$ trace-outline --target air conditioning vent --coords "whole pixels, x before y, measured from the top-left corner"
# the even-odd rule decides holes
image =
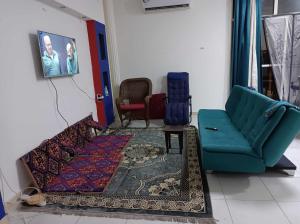
[[[142,0],[142,3],[145,10],[148,11],[164,9],[177,8],[185,8],[190,7],[191,1],[192,0]]]

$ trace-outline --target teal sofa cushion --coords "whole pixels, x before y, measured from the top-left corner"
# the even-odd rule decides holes
[[[225,106],[227,113],[235,127],[246,137],[249,143],[257,153],[258,155],[262,156],[262,147],[266,140],[280,121],[285,112],[285,107],[281,105],[272,116],[266,116],[266,111],[274,106],[278,102],[252,90],[244,87],[238,86],[234,86]]]
[[[209,110],[201,109],[198,114],[198,126],[200,130],[201,136],[201,143],[203,147],[202,149],[207,152],[226,153],[248,154],[249,156],[258,157],[258,156],[252,148],[248,141],[236,127],[232,123],[226,112],[222,110]],[[211,130],[205,128],[216,128],[219,130]]]
[[[227,172],[260,173],[265,171],[265,165],[263,159],[253,157],[246,154],[236,154],[224,152],[225,153],[208,152],[203,150],[202,153],[202,163],[205,170],[209,170]]]

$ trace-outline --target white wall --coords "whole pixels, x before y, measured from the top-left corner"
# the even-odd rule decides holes
[[[141,0],[114,0],[114,12],[116,24],[117,40],[118,50],[120,65],[121,80],[135,76],[145,76],[151,79],[153,84],[153,93],[165,91],[166,82],[165,78],[168,71],[186,71],[190,73],[190,88],[193,99],[193,111],[197,111],[201,108],[223,108],[229,89],[230,40],[231,34],[231,0],[193,0],[190,9],[183,9],[160,11],[145,13],[142,8]]]
[[[0,100],[1,104],[0,117],[0,166],[12,187],[18,191],[26,185],[28,181],[24,173],[23,167],[17,159],[38,145],[45,139],[50,138],[67,127],[58,114],[55,107],[55,93],[49,81],[41,78],[41,65],[36,34],[38,29],[76,38],[78,53],[80,74],[76,75],[74,78],[82,89],[86,90],[90,96],[94,96],[93,83],[86,23],[74,17],[34,0],[3,0],[0,6],[0,47],[1,51],[0,58]],[[70,77],[53,79],[59,93],[59,106],[62,113],[71,124],[93,112],[96,120],[96,109],[95,104],[76,88]],[[14,194],[5,188],[6,201],[11,198]]]
[[[76,11],[88,16],[92,19],[98,21],[104,23],[103,1],[104,0],[53,0],[60,3]]]

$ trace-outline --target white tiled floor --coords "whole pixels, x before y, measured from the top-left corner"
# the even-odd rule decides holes
[[[217,173],[207,174],[214,216],[218,220],[218,224],[265,224],[269,223],[276,224],[300,224],[300,171],[298,170],[295,176],[289,176],[278,173],[266,173],[258,175],[229,174]],[[11,214],[10,224],[62,224],[146,224],[150,223],[161,224],[168,224],[168,222],[136,220],[115,219],[88,217],[65,216],[28,213]],[[300,167],[300,139],[295,139],[286,152],[285,155],[297,165]],[[145,127],[145,122],[133,122],[131,126],[140,127]],[[162,124],[159,120],[151,123],[151,127],[156,127]],[[196,118],[193,116],[193,124],[196,125]]]

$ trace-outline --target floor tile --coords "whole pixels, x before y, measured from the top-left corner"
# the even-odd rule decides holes
[[[273,200],[272,196],[271,195],[268,190],[263,183],[259,178],[255,176],[241,175],[233,175],[227,174],[229,175],[220,175],[219,178],[222,189],[226,199],[239,200],[259,200],[257,201],[266,200]]]
[[[146,128],[146,124],[144,120],[132,120],[129,126],[127,127],[136,128]],[[164,123],[162,119],[158,119],[154,120],[150,120],[149,128],[150,127],[160,127],[164,126]],[[125,122],[127,122],[126,120]]]
[[[170,222],[160,221],[156,221],[140,220],[127,220],[126,224],[177,224],[177,222]]]
[[[212,200],[213,215],[215,219],[216,219],[218,224],[232,224],[232,220],[225,200]]]
[[[300,202],[300,178],[294,177],[281,177],[277,178],[273,177],[262,177],[261,179],[265,184],[270,191],[275,200],[282,202]]]
[[[230,200],[227,201],[229,208],[229,210],[233,220],[233,223],[242,224],[265,224],[269,223],[276,224],[289,224],[288,220],[275,201],[248,201]]]
[[[300,162],[300,145],[299,148],[295,149],[296,148],[290,148],[285,151],[284,155],[288,158],[293,162],[297,161]]]
[[[198,129],[198,119],[197,121],[198,118],[196,117],[198,116],[193,114],[192,117],[191,125],[196,126]]]
[[[210,195],[211,199],[225,199],[218,179],[217,175],[213,174],[207,174],[207,180],[208,182]]]
[[[124,219],[109,218],[97,217],[92,217],[82,216],[78,223],[76,224],[126,224],[126,220]]]
[[[12,211],[14,212],[9,212],[8,216],[7,214],[7,219],[9,223],[10,224],[19,224],[30,223],[31,220],[39,216],[43,216],[44,214],[28,212],[20,212]]]
[[[300,202],[280,202],[279,205],[283,211],[285,213],[291,224],[299,224],[300,222]]]
[[[292,142],[289,147],[296,148],[300,148],[300,137],[296,137],[298,138],[295,138]]]
[[[79,220],[82,218],[78,216],[66,215],[58,215],[44,214],[42,215],[38,215],[27,222],[29,224],[55,224],[73,224],[78,223],[78,219]]]

